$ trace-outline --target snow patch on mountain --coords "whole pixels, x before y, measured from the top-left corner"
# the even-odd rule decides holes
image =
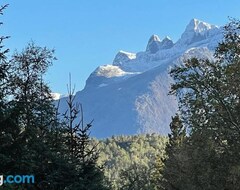
[[[57,100],[61,98],[61,94],[59,93],[51,93],[51,95],[53,99],[53,100]]]
[[[51,93],[51,96],[53,100],[58,100],[62,98],[67,97],[67,95],[65,94],[55,93]]]
[[[96,74],[96,76],[103,76],[107,78],[116,77],[117,77],[121,76],[126,75],[127,72],[123,71],[122,69],[117,66],[111,65],[103,65],[105,66],[101,66],[97,68],[95,72]]]
[[[136,54],[123,51],[119,51],[117,55],[116,54],[115,58],[113,62],[113,65],[117,65],[115,66],[122,65],[124,63],[134,59],[136,59]]]
[[[97,86],[100,87],[98,88],[104,87],[109,85],[107,84],[103,83]]]

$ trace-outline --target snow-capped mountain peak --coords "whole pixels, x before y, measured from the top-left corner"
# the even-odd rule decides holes
[[[154,54],[160,50],[164,49],[168,49],[172,47],[173,47],[174,43],[172,41],[169,36],[166,37],[161,41],[159,37],[156,35],[152,35],[149,40],[147,45],[146,52],[149,52],[150,54]]]
[[[168,36],[166,36],[163,40],[163,41],[166,40],[171,40],[172,41],[170,37]]]
[[[154,34],[150,37],[150,38],[148,42],[148,43],[152,43],[152,42],[156,41],[160,42],[161,41],[158,35]]]
[[[180,41],[181,45],[187,45],[203,40],[207,39],[212,33],[218,31],[219,29],[216,25],[212,25],[205,22],[201,21],[197,19],[192,19],[187,26],[184,32],[181,37],[181,39],[177,42],[179,43]]]
[[[160,42],[160,38],[156,35],[152,35],[149,40],[146,48],[146,51],[152,53],[156,53],[159,49]]]
[[[166,36],[161,42],[160,45],[160,49],[169,49],[173,47],[174,45],[174,44],[170,37]]]
[[[213,29],[218,28],[216,25],[212,25],[207,23],[194,18],[194,20],[193,18],[187,26],[185,30],[185,32],[188,31],[194,31],[194,32],[202,34],[203,33],[209,30]]]

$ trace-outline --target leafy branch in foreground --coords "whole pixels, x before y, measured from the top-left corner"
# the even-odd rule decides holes
[[[232,20],[225,28],[224,38],[217,48],[215,54],[215,61],[203,60],[195,58],[188,60],[181,66],[175,66],[170,73],[176,82],[172,86],[171,93],[176,95],[179,101],[180,117],[184,127],[188,130],[189,135],[181,147],[180,154],[176,150],[171,153],[167,151],[168,158],[165,162],[165,168],[163,172],[163,177],[167,185],[166,189],[213,189],[238,189],[240,178],[240,143],[239,139],[240,135],[240,48],[240,22],[237,20]],[[183,163],[184,169],[176,167],[175,172],[179,177],[178,180],[168,175],[168,171],[171,169],[171,165],[179,164]],[[177,148],[177,146],[169,144],[167,147]],[[175,156],[179,155],[175,162],[173,161]],[[184,157],[180,155],[184,153]]]

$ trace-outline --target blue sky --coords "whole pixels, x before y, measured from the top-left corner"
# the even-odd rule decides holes
[[[10,4],[2,18],[4,24],[1,30],[1,34],[6,34],[12,37],[4,44],[12,50],[22,50],[31,39],[38,45],[56,49],[57,60],[47,73],[46,78],[53,91],[65,94],[68,81],[68,76],[71,72],[73,82],[76,86],[76,90],[80,90],[84,87],[86,79],[89,75],[97,66],[105,64],[110,64],[119,50],[123,50],[132,52],[136,52],[145,50],[149,37],[153,34],[157,34],[162,38],[168,35],[175,41],[179,39],[186,26],[192,18],[196,18],[212,24],[223,25],[228,21],[228,16],[238,18],[240,18],[240,0],[234,0],[229,1],[223,0],[200,0],[198,1],[188,0],[109,0],[48,0],[3,0],[0,4]]]

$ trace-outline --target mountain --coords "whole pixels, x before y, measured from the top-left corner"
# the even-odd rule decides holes
[[[111,65],[104,65],[97,68],[90,75],[83,90],[76,93],[75,100],[82,103],[84,111],[84,121],[90,121],[94,118],[94,121],[91,135],[100,138],[123,134],[130,135],[138,133],[159,133],[165,135],[170,132],[169,125],[172,116],[177,112],[177,102],[175,97],[168,94],[172,80],[168,73],[171,67],[176,64],[183,64],[183,61],[191,57],[206,58],[213,60],[213,52],[219,42],[222,38],[222,28],[200,21],[196,19],[192,19],[181,36],[181,37],[175,44],[168,36],[162,40],[156,35],[151,36],[149,40],[145,51],[136,53],[132,53],[121,51],[116,55]],[[65,96],[61,101],[59,109],[62,114],[67,108]]]

